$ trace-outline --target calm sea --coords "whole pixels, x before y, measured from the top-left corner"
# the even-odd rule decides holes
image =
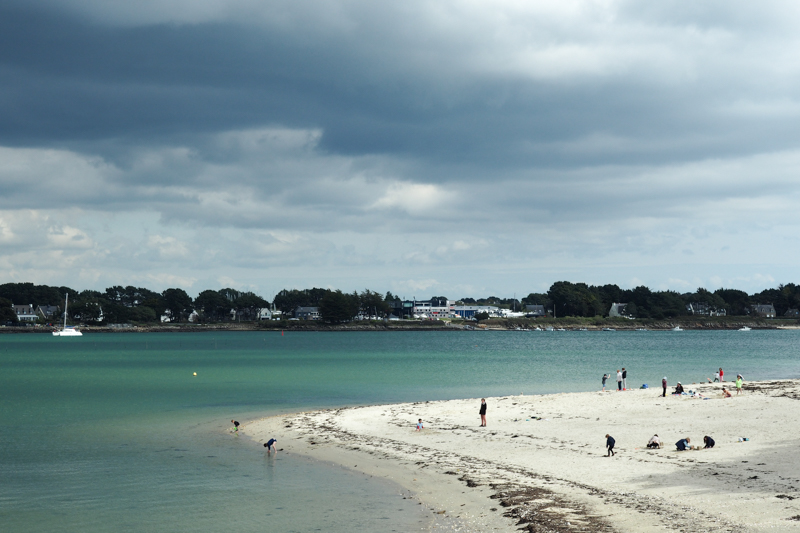
[[[286,453],[268,458],[257,444],[231,434],[229,420],[317,407],[599,389],[602,374],[626,366],[633,387],[646,383],[658,387],[663,376],[686,383],[705,380],[721,365],[729,378],[740,372],[748,379],[800,377],[800,331],[688,332],[370,332],[300,333],[88,334],[79,339],[57,338],[47,335],[0,335],[0,522],[6,531],[215,531],[233,527],[238,531],[334,532],[419,531],[427,518],[394,486],[338,468],[307,461]]]

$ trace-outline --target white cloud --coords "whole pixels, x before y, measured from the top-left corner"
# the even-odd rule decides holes
[[[434,184],[406,183],[392,183],[387,189],[384,195],[372,204],[371,209],[399,209],[413,215],[422,216],[426,218],[436,218],[437,212],[443,212],[448,211],[449,203],[453,201],[455,195]]]

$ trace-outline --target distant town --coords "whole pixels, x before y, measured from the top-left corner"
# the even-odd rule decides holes
[[[282,290],[270,301],[254,293],[232,289],[204,290],[193,299],[181,288],[170,288],[158,293],[142,287],[116,286],[107,288],[104,292],[24,283],[8,283],[0,285],[0,326],[48,325],[63,319],[65,298],[69,295],[68,321],[75,324],[117,327],[128,325],[197,324],[272,321],[318,321],[335,324],[366,320],[381,321],[417,321],[564,318],[569,317],[589,317],[662,320],[684,317],[718,317],[735,316],[766,319],[800,319],[800,286],[788,284],[753,294],[734,289],[719,289],[712,292],[702,288],[683,294],[673,291],[653,291],[643,286],[624,290],[615,285],[592,286],[587,284],[561,281],[553,284],[546,293],[531,293],[520,299],[495,297],[450,299],[441,295],[424,299],[402,298],[389,292],[381,293],[368,290],[350,293],[319,288]]]

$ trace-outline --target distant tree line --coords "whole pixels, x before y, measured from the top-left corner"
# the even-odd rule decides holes
[[[727,315],[742,316],[750,314],[752,306],[760,304],[772,304],[776,311],[777,316],[783,316],[787,310],[800,308],[800,286],[793,284],[780,285],[776,288],[766,290],[750,295],[741,290],[720,288],[713,292],[700,288],[693,292],[681,293],[674,291],[653,291],[647,287],[641,286],[631,289],[622,289],[616,285],[591,286],[584,283],[574,283],[563,281],[554,283],[546,293],[531,293],[520,302],[523,305],[544,305],[546,309],[554,311],[556,316],[578,316],[582,317],[607,316],[613,303],[627,304],[624,309],[624,315],[636,318],[664,319],[688,315],[687,305],[692,304],[706,304],[708,308],[715,310],[724,310]]]
[[[17,322],[11,305],[56,306],[59,315],[63,313],[64,298],[68,293],[70,298],[69,312],[71,319],[87,323],[155,323],[166,317],[172,322],[185,322],[193,312],[197,322],[251,321],[259,319],[259,310],[273,306],[286,317],[291,316],[298,307],[317,307],[323,320],[333,323],[347,322],[359,316],[370,318],[386,318],[396,309],[401,300],[390,292],[383,294],[366,289],[360,293],[318,288],[304,289],[284,289],[270,302],[255,293],[227,288],[219,290],[203,290],[194,300],[181,288],[169,288],[159,293],[142,287],[120,286],[109,287],[103,292],[88,290],[80,292],[68,287],[58,287],[28,283],[8,283],[0,285],[0,323]],[[780,317],[789,309],[800,308],[800,285],[788,284],[751,294],[735,289],[719,289],[713,292],[700,287],[694,292],[654,291],[642,285],[633,289],[622,289],[616,285],[593,286],[582,283],[560,281],[553,284],[546,293],[532,293],[521,299],[491,297],[478,299],[462,298],[458,304],[495,306],[523,310],[525,305],[541,305],[559,317],[570,316],[591,317],[608,315],[612,304],[625,303],[624,314],[630,317],[660,319],[688,315],[687,304],[701,303],[712,309],[723,310],[729,315],[747,315],[755,304],[772,304]],[[447,300],[442,296],[435,299]]]

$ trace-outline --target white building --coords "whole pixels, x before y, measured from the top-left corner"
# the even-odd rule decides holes
[[[413,301],[413,307],[412,311],[414,318],[427,318],[431,319],[450,318],[454,316],[453,310],[455,302],[444,299],[439,299],[435,298],[427,301]]]

